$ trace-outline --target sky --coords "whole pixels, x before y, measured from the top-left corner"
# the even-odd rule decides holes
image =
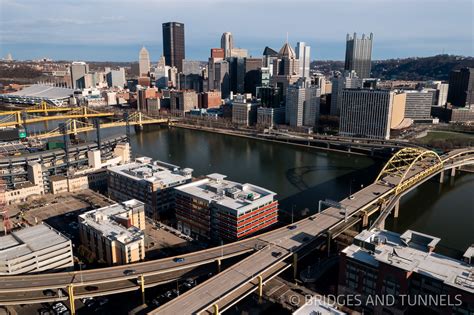
[[[346,33],[374,33],[373,60],[419,56],[429,56],[444,53],[468,56],[474,56],[474,0],[213,0],[0,0],[0,58],[11,52],[14,59],[33,59],[48,57],[57,60],[118,61],[137,61],[140,48],[144,45],[149,50],[152,61],[156,61],[162,55],[162,23],[172,21],[185,23],[186,59],[195,60],[208,60],[210,48],[219,47],[221,34],[227,30],[233,33],[235,46],[248,49],[252,56],[261,56],[265,45],[277,50],[286,42],[287,32],[290,44],[295,46],[297,41],[303,41],[311,46],[311,60],[344,60]]]

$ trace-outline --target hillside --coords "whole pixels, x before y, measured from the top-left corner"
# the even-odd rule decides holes
[[[394,59],[373,61],[372,68],[372,77],[383,79],[416,80],[448,80],[449,72],[454,69],[459,69],[465,67],[474,67],[474,57],[468,57],[448,55],[439,55],[430,57],[419,57],[400,59]],[[311,64],[318,70],[324,73],[328,73],[332,70],[343,70],[344,62],[340,61],[316,61]]]

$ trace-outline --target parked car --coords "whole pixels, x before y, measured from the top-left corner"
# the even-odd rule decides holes
[[[175,258],[172,260],[177,263],[180,263],[185,261],[185,258],[179,257]]]

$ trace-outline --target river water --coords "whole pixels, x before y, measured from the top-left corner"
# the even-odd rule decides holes
[[[226,174],[230,180],[255,184],[277,192],[282,211],[281,218],[290,223],[293,214],[293,220],[317,211],[318,201],[322,199],[339,200],[373,181],[383,166],[384,161],[351,154],[321,151],[314,149],[198,131],[175,128],[164,128],[136,133],[132,130],[131,142],[133,154],[147,156],[185,167],[194,168],[194,176],[216,173]],[[401,199],[399,219],[388,218],[386,229],[401,233],[410,229],[436,236],[442,239],[439,246],[441,252],[458,257],[470,244],[474,243],[474,174],[462,173],[453,178],[448,177],[444,184],[438,184],[438,177],[427,182]],[[102,129],[102,137],[123,133],[125,128]],[[95,140],[95,133],[91,132],[84,136],[91,140]],[[46,127],[37,125],[40,130]]]

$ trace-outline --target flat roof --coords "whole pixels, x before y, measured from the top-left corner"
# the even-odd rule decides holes
[[[178,191],[186,194],[217,205],[231,211],[236,211],[238,215],[252,209],[273,201],[276,193],[261,187],[249,183],[242,184],[227,180],[225,175],[214,173],[208,175],[203,179],[174,188]]]
[[[115,221],[114,218],[127,219],[126,213],[134,208],[144,207],[144,204],[137,200],[133,199],[119,204],[115,204],[97,209],[89,211],[79,216],[81,220],[81,223],[89,226],[100,233],[107,238],[111,240],[115,240],[125,244],[137,241],[144,237],[144,232],[138,228],[134,226],[128,228]]]
[[[15,96],[35,98],[59,99],[68,98],[73,95],[74,89],[38,84],[34,84],[21,90],[10,94],[6,94],[6,96],[10,96],[14,97]]]
[[[44,223],[33,226],[27,227],[23,229],[15,231],[8,235],[0,237],[0,261],[8,261],[20,257],[63,243],[70,242],[69,239],[45,223]]]
[[[415,272],[441,281],[448,285],[470,292],[474,292],[474,278],[473,267],[461,261],[429,251],[440,239],[429,235],[409,230],[402,235],[392,232],[384,230],[375,230],[369,231],[365,230],[358,235],[354,240],[354,244],[347,247],[342,251],[348,257],[373,266],[378,268],[379,264],[382,263],[402,269],[408,272]]]
[[[144,157],[135,159],[135,161],[127,164],[111,167],[109,169],[110,171],[129,178],[136,181],[146,181],[152,183],[158,182],[162,185],[167,186],[172,186],[183,182],[192,178],[193,169],[187,168],[182,169],[178,166],[159,161],[151,161],[151,158]]]

